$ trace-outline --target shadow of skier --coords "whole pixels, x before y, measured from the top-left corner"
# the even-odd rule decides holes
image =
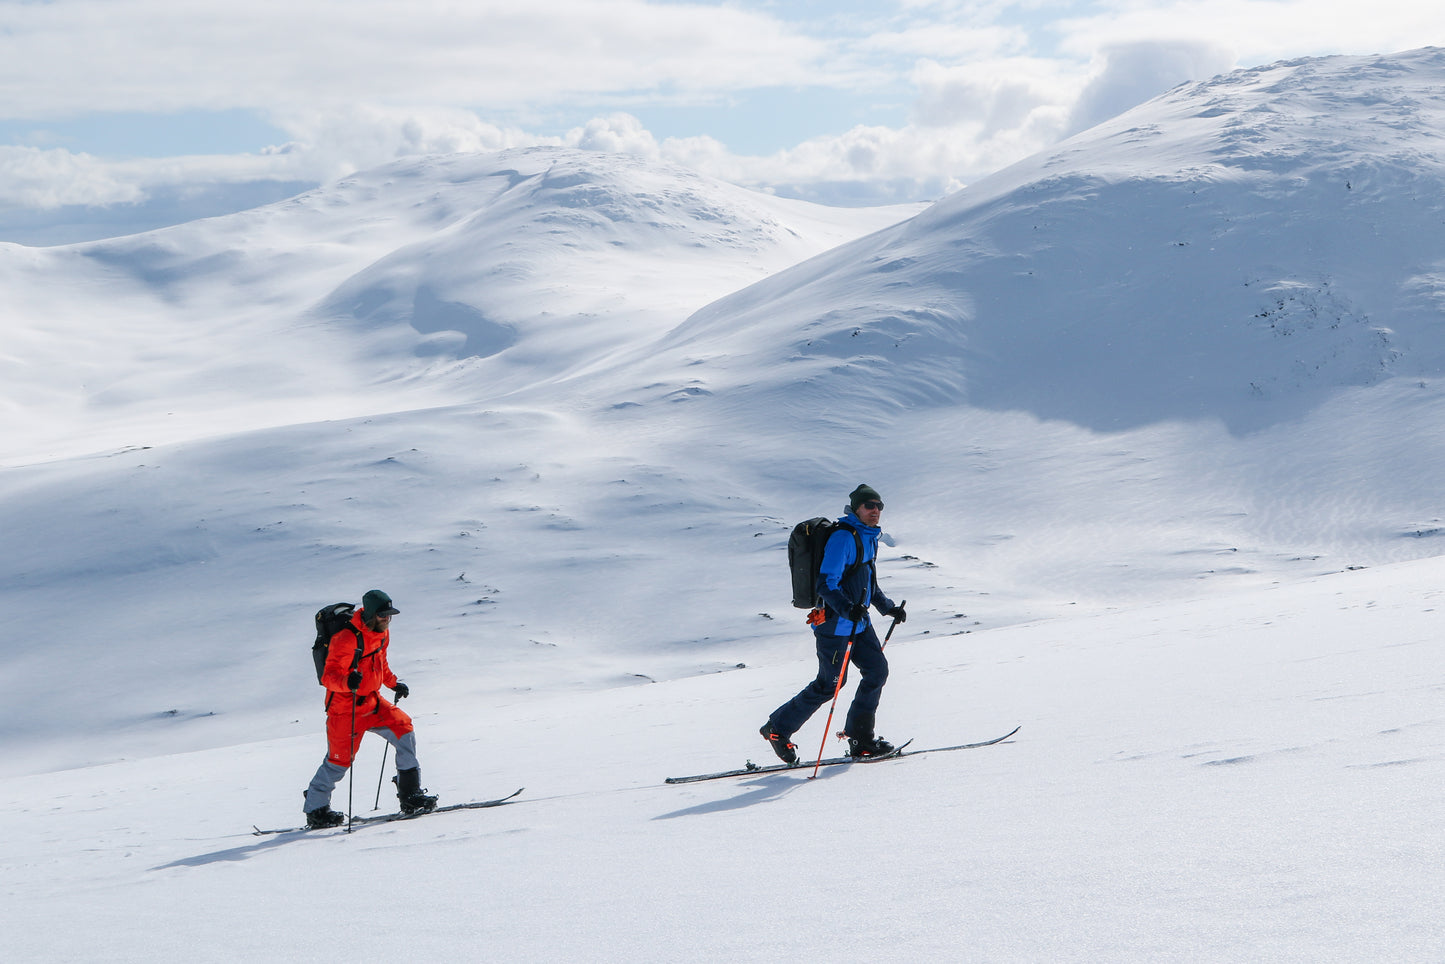
[[[661,820],[712,813],[718,813],[741,809],[781,797],[784,793],[810,782],[811,766],[801,766],[793,770],[777,772],[753,779],[742,785],[753,788],[730,799],[713,801],[655,816],[652,820]],[[817,780],[828,779],[840,774],[849,767],[834,767],[819,773]]]
[[[242,861],[260,853],[292,841],[306,834],[304,829],[272,836],[264,840],[247,845],[179,859],[150,868],[151,872],[181,867],[198,867],[216,863]]]

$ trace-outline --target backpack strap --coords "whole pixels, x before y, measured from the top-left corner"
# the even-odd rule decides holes
[[[845,567],[840,577],[840,586],[861,567],[865,564],[863,558],[863,548],[861,536],[855,528],[845,521],[839,520],[838,529],[846,529],[853,537],[855,544],[855,562]],[[874,581],[876,581],[876,566],[872,572]],[[868,565],[873,566],[875,560],[869,560]]]
[[[862,557],[863,549],[861,536],[856,529],[846,522],[839,521],[839,528],[847,529],[853,537],[855,544],[855,562],[844,570],[841,578],[846,578],[865,563]],[[875,560],[869,560],[869,565],[873,564]],[[876,575],[876,565],[874,571]]]
[[[353,625],[348,624],[347,628],[351,630],[356,638],[357,644],[351,667],[351,671],[356,671],[359,667],[359,660],[363,656],[364,644],[364,637],[362,632]]]
[[[357,644],[351,665],[351,672],[355,672],[359,667],[359,660],[363,656],[364,644],[364,637],[361,631],[349,623],[345,626],[355,635]],[[325,707],[329,710],[331,699],[335,695],[334,691],[328,691]]]

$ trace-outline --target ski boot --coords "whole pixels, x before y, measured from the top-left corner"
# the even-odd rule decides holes
[[[401,813],[408,814],[431,811],[435,808],[438,798],[434,795],[428,795],[420,785],[420,770],[418,766],[407,770],[399,770],[393,781],[396,785]]]
[[[347,818],[345,814],[332,810],[328,806],[324,806],[305,813],[308,829],[323,829],[340,826],[346,822]]]
[[[848,756],[855,759],[864,759],[886,755],[894,752],[895,746],[882,739],[871,735],[860,738],[848,737]]]
[[[767,741],[779,759],[791,766],[796,765],[798,761],[795,744],[789,742],[788,738],[777,732],[769,720],[760,728],[759,732]]]

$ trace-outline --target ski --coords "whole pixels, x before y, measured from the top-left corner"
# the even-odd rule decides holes
[[[973,743],[941,747],[922,749],[911,751],[908,755],[915,755],[926,753],[978,748],[998,744],[1010,738],[1020,731],[1021,725],[1016,727],[1008,733],[1000,737],[991,740]]]
[[[861,758],[847,756],[825,759],[820,762],[808,761],[800,761],[796,764],[781,763],[761,766],[748,761],[744,768],[714,773],[680,777],[670,777],[665,779],[666,784],[682,784],[744,775],[761,774],[794,770],[809,770],[815,765],[825,767],[856,763],[872,763],[895,758],[903,754],[903,749],[913,741],[909,740],[886,754]]]
[[[430,810],[418,811],[410,814],[398,812],[373,816],[353,816],[349,824],[353,826],[416,819],[430,814],[460,810],[490,808],[507,804],[523,792],[524,788],[520,788],[507,796],[493,800],[468,802],[437,807]],[[306,826],[274,829],[263,829],[253,825],[253,835],[266,835],[314,831]],[[324,829],[344,832],[347,828],[346,823],[338,826]]]
[[[866,763],[936,752],[940,752],[978,748],[999,744],[1018,733],[1022,726],[1018,726],[1002,736],[989,740],[965,744],[904,751],[912,741],[905,742],[889,754],[857,760],[851,757],[832,758],[821,761],[820,766],[831,766],[850,763]],[[808,768],[810,764],[801,761],[795,765],[783,764],[760,766],[749,761],[744,768],[700,775],[666,778],[666,784],[681,784],[748,775],[781,772]]]

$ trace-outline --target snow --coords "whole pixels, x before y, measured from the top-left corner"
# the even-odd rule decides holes
[[[925,209],[831,210],[751,193],[674,168],[582,152],[542,150],[410,159],[256,210],[111,241],[43,249],[0,244],[0,398],[9,431],[0,447],[0,570],[9,632],[0,653],[9,707],[0,807],[7,960],[298,960],[361,950],[459,960],[1431,961],[1442,958],[1442,658],[1435,642],[1440,578],[1445,272],[1445,51],[1282,63],[1181,88]],[[811,639],[788,598],[782,547],[793,521],[836,510],[860,480],[887,501],[880,579],[911,616],[894,634],[879,733],[927,748],[1020,733],[999,746],[849,767],[669,787],[663,778],[769,761],[756,727],[812,675]],[[514,804],[328,834],[252,836],[250,826],[293,826],[323,748],[321,699],[307,654],[310,613],[376,585],[397,599],[392,664],[409,684],[425,784],[447,804],[526,790]],[[354,810],[372,812],[384,744],[369,739],[354,770]],[[807,757],[824,741],[823,711],[797,737]]]

